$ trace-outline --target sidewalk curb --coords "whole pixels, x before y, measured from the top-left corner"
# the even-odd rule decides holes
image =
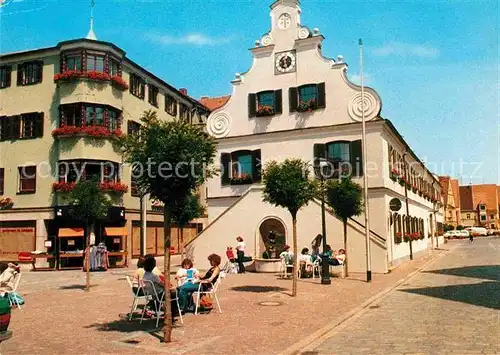
[[[337,328],[351,320],[354,320],[364,314],[369,309],[368,307],[374,303],[382,299],[404,283],[405,283],[436,261],[456,248],[455,246],[433,257],[423,265],[398,281],[393,285],[381,291],[367,300],[359,306],[353,309],[338,319],[330,323],[303,339],[299,341],[282,351],[279,355],[296,355],[305,352],[312,351],[322,342],[327,338],[331,337],[338,329]]]

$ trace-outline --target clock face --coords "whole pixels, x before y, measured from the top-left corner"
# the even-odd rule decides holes
[[[278,18],[278,27],[282,29],[286,29],[286,28],[290,27],[291,23],[291,18],[289,14],[285,13]]]
[[[295,70],[296,60],[296,56],[294,51],[287,51],[285,52],[277,53],[275,59],[275,63],[276,73],[286,73],[291,72]]]

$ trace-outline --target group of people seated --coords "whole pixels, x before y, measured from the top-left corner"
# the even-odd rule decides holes
[[[200,289],[203,292],[207,291],[214,285],[218,278],[220,273],[220,269],[221,257],[215,253],[208,256],[210,267],[206,273],[202,274],[194,267],[193,262],[189,259],[184,259],[181,264],[181,268],[176,272],[175,279],[178,285],[174,287],[170,280],[166,279],[164,274],[156,265],[156,261],[153,255],[147,255],[139,259],[136,271],[133,278],[133,293],[139,296],[144,295],[144,288],[148,294],[154,294],[151,285],[154,285],[159,300],[162,300],[166,289],[171,292],[171,299],[174,299],[177,291],[181,312],[194,312],[195,306],[193,299],[193,293]],[[151,300],[147,306],[146,315],[153,316],[157,300]],[[173,316],[177,310],[177,305],[172,301],[171,307]]]
[[[329,265],[335,266],[344,264],[346,257],[346,253],[344,249],[340,249],[337,251],[332,250],[331,245],[326,245],[326,252],[321,254],[318,247],[313,248],[312,253],[309,253],[309,248],[306,247],[301,250],[301,253],[298,257],[299,266],[307,272],[301,274],[305,276],[312,273],[313,269],[313,264],[317,261],[320,265],[323,258],[327,258]],[[286,245],[284,247],[284,251],[280,254],[280,258],[284,261],[286,265],[293,265],[294,259],[293,252],[290,251],[290,246]]]

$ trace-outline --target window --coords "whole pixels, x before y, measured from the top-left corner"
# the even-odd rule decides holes
[[[110,72],[108,73],[112,76],[121,76],[121,67],[119,62],[115,60],[111,60],[111,64],[109,70]]]
[[[20,114],[15,116],[11,116],[9,117],[5,116],[0,118],[0,141],[13,140],[21,138],[21,118]]]
[[[485,215],[481,215],[480,219],[482,220],[480,221],[486,221],[486,216]]]
[[[3,88],[10,87],[11,81],[11,70],[12,70],[11,66],[1,66],[0,69],[0,89]]]
[[[180,107],[179,112],[180,110],[180,119],[184,121],[189,122],[190,118],[190,110],[188,106],[184,104],[180,103],[179,105]]]
[[[43,113],[39,112],[37,113],[29,113],[21,115],[21,129],[22,129],[20,138],[35,138],[43,136]]]
[[[313,162],[315,166],[319,164],[319,159],[326,159],[330,164],[333,169],[329,177],[338,177],[341,171],[343,175],[362,176],[362,153],[361,140],[357,140],[355,141],[335,141],[324,144],[314,144],[313,149]]]
[[[71,71],[82,71],[82,57],[81,53],[77,54],[70,54],[66,56],[66,70]]]
[[[19,193],[36,193],[36,166],[27,166],[18,168],[19,172]]]
[[[480,205],[480,209],[483,210],[485,210],[485,205]]]
[[[325,87],[325,83],[320,83],[318,84],[310,84],[301,86],[297,88],[293,87],[289,89],[289,98],[290,112],[298,111],[301,112],[314,110],[320,108],[326,107]]]
[[[100,55],[90,54],[88,54],[86,58],[86,70],[89,71],[104,72],[104,56]]]
[[[247,150],[238,151],[230,153],[221,153],[221,167],[222,171],[221,178],[222,185],[227,185],[250,184],[254,182],[261,182],[261,149],[253,151]]]
[[[0,195],[1,197],[4,193],[4,188],[5,174],[5,170],[4,168],[0,168]]]
[[[18,65],[17,78],[17,86],[29,85],[43,82],[42,81],[43,61],[35,61],[31,62],[26,62]]]
[[[78,127],[82,126],[82,109],[81,105],[67,105],[60,108],[60,113],[61,117],[60,126],[71,126]]]
[[[165,111],[172,116],[176,117],[177,115],[177,102],[174,97],[170,96],[172,95],[165,94]]]
[[[99,182],[120,182],[120,165],[117,163],[109,161],[92,161],[78,160],[76,161],[61,161],[58,163],[59,171],[59,182],[77,182],[80,180],[90,180],[94,179]]]
[[[466,214],[466,219],[470,219],[471,217],[469,213]]]
[[[145,82],[142,78],[135,74],[131,73],[130,76],[130,86],[129,84],[130,89],[130,93],[137,97],[141,99],[144,99],[145,91]]]
[[[141,128],[141,124],[137,122],[129,120],[127,123],[127,129],[128,127],[127,133],[130,134],[135,134],[133,133],[139,132],[140,128]]]
[[[492,213],[490,216],[490,219],[494,219],[495,217],[494,213],[493,215]]]
[[[152,105],[156,107],[158,107],[158,87],[154,86],[155,85],[148,84],[148,102]]]
[[[95,106],[86,106],[86,125],[93,126],[103,126],[104,124],[104,109],[103,107]]]
[[[270,90],[252,94],[248,94],[248,107],[249,117],[269,116],[282,113],[282,90]]]

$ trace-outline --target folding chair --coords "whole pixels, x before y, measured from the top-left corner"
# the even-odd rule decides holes
[[[156,314],[156,327],[160,326],[159,325],[159,321],[161,316],[160,313],[163,309],[165,301],[165,293],[162,293],[162,297],[160,298],[157,292],[153,282],[148,280],[143,280],[144,284],[143,288],[145,295],[149,297],[153,301],[155,309],[154,310]],[[175,297],[170,299],[172,301],[176,301],[180,319],[183,325],[183,320],[178,298],[177,289],[175,289]],[[140,324],[143,321],[145,312],[147,307],[144,307],[142,314]],[[170,290],[166,289],[165,292],[170,292]]]
[[[198,313],[198,309],[200,305],[201,296],[204,295],[213,295],[214,298],[217,305],[217,306],[219,313],[222,313],[219,301],[217,296],[217,292],[220,284],[225,277],[226,277],[226,273],[223,271],[221,271],[215,283],[208,282],[208,284],[212,286],[206,291],[202,291],[202,283],[201,281],[198,288],[199,289],[192,294],[196,296],[196,300],[195,313],[196,316]],[[205,284],[207,283],[206,281]]]
[[[145,308],[149,300],[148,296],[145,295],[143,291],[143,287],[144,286],[140,285],[139,286],[134,294],[133,287],[133,283],[131,278],[127,274],[126,278],[129,285],[131,289],[133,296],[133,301],[129,317],[130,322],[132,318],[134,313],[137,309],[138,304],[139,306],[139,301],[144,301],[144,306]],[[141,292],[142,290],[142,294],[141,296]]]
[[[321,277],[322,261],[320,258],[318,258],[313,262],[312,269],[312,277],[314,280],[316,273],[319,279]]]
[[[287,278],[288,276],[288,269],[292,269],[293,270],[289,273],[292,274],[294,267],[294,265],[292,264],[288,264],[285,258],[282,258],[281,261],[280,272],[281,278]],[[300,267],[298,271],[299,273],[300,271]]]

